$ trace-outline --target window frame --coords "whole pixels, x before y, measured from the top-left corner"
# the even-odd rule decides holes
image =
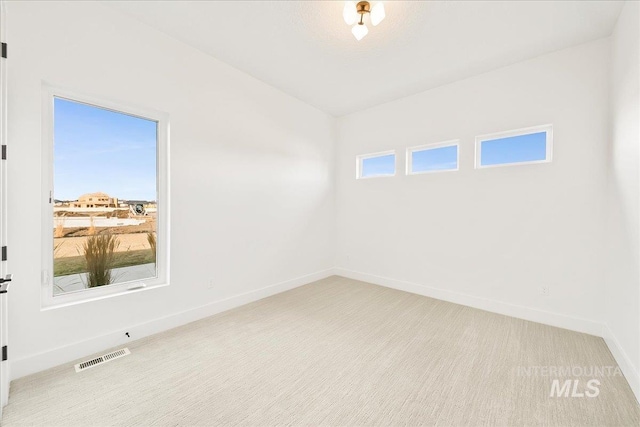
[[[553,151],[553,124],[541,125],[518,129],[476,136],[475,141],[475,169],[482,169],[509,166],[516,166],[534,164],[551,163]],[[481,163],[481,148],[482,142],[498,139],[532,134],[541,132],[546,132],[546,146],[545,159],[520,162],[514,162],[483,166]]]
[[[168,113],[148,108],[135,106],[103,97],[90,96],[70,90],[43,83],[42,88],[42,156],[41,160],[42,180],[42,202],[41,281],[41,310],[53,309],[168,286],[170,274],[170,208],[169,119]],[[112,284],[54,296],[53,291],[54,282],[53,277],[53,232],[46,231],[52,228],[53,209],[54,205],[53,200],[48,200],[53,197],[54,175],[54,98],[60,98],[157,122],[156,177],[157,182],[156,263],[157,276],[153,278]]]
[[[395,150],[387,150],[387,151],[365,154],[356,156],[356,179],[363,179],[378,178],[393,177],[397,175],[397,163],[398,157]],[[362,176],[363,162],[364,160],[372,158],[388,156],[389,155],[394,155],[394,174],[384,174],[368,176]]]
[[[405,172],[407,176],[412,175],[417,175],[447,172],[455,172],[460,170],[460,142],[459,138],[454,140],[450,140],[410,147],[406,148],[406,165]],[[413,172],[413,153],[415,152],[448,147],[456,146],[456,169],[446,169],[422,171]]]

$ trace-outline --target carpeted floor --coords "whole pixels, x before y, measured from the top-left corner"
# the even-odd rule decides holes
[[[72,363],[14,381],[2,425],[92,426],[107,425],[336,425],[538,425],[559,426],[582,425],[640,425],[640,408],[623,376],[589,372],[590,367],[600,367],[600,371],[615,371],[616,363],[601,338],[564,330],[338,277],[332,277],[130,344],[131,355],[77,374]],[[553,379],[579,379],[578,393],[585,391],[588,379],[596,378],[600,383],[598,397],[549,397]],[[580,369],[585,376],[559,376],[545,369]]]

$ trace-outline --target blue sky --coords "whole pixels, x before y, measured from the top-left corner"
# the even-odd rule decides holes
[[[452,146],[441,147],[412,152],[412,172],[421,172],[439,170],[457,169],[457,156],[458,148],[457,144]]]
[[[531,133],[533,134],[515,136],[491,140],[482,142],[481,161],[481,165],[485,166],[506,163],[515,163],[520,162],[545,160],[546,156],[546,132]]]
[[[101,191],[119,199],[144,200],[156,200],[156,174],[157,122],[59,98],[54,98],[54,198],[61,200],[74,200],[84,193]]]
[[[362,165],[361,176],[366,177],[384,175],[393,175],[395,172],[395,154],[390,154],[376,157],[366,158],[362,160]]]

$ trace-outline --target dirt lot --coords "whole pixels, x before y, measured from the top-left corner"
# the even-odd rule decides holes
[[[117,234],[127,234],[142,233],[146,235],[147,232],[156,230],[156,222],[154,217],[147,216],[143,217],[131,217],[133,218],[142,219],[146,221],[138,225],[125,226],[119,227],[96,227],[93,231],[86,227],[64,228],[57,231],[54,228],[54,233],[62,233],[61,237],[76,237],[87,236],[93,234],[104,234],[108,233]]]
[[[128,218],[132,217],[128,209],[124,210],[120,209],[119,210],[100,212],[66,211],[62,210],[54,212],[54,217],[82,217],[95,215],[100,216],[113,217],[124,218]]]
[[[85,233],[81,236],[57,238],[54,239],[54,246],[59,245],[55,252],[55,258],[72,257],[81,255],[84,242],[88,233]],[[147,240],[146,230],[132,233],[118,234],[120,242],[117,252],[133,251],[151,248]],[[116,234],[116,230],[123,229],[130,229],[140,227],[147,223],[132,227],[120,227],[105,229],[96,228],[96,232],[100,235],[100,231],[109,232]]]

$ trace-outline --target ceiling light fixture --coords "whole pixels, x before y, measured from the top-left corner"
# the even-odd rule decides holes
[[[377,25],[386,17],[383,3],[379,1],[372,7],[368,1],[361,1],[356,4],[354,1],[346,1],[343,13],[343,18],[348,25],[357,24],[352,27],[352,32],[356,39],[360,40],[368,34],[368,29],[364,22],[364,14],[370,14],[371,25],[375,26]],[[358,22],[358,14],[360,16]]]

